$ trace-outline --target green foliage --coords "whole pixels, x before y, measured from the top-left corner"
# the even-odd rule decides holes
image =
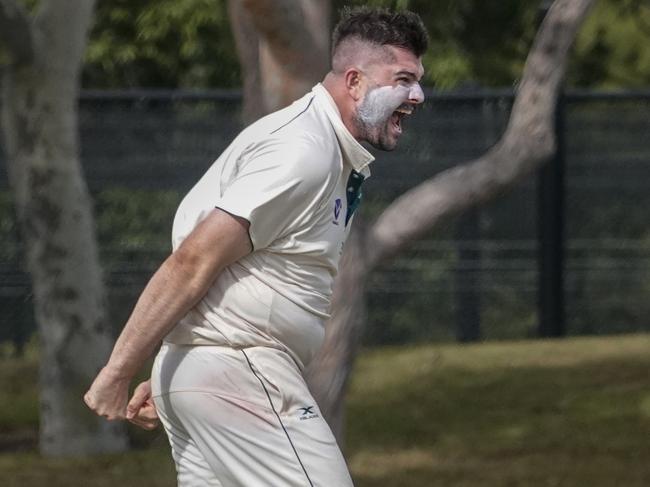
[[[426,10],[426,2],[420,2],[422,9],[426,11],[424,15],[432,36],[432,46],[425,60],[433,63],[427,69],[431,74],[430,82],[441,88],[448,88],[469,82],[487,86],[509,86],[519,76],[534,33],[534,20],[536,1],[507,0],[500,2],[466,1],[456,2],[446,2],[442,9],[430,9]],[[445,82],[447,86],[440,86],[434,77],[436,72],[449,72],[449,66],[456,66],[457,79],[449,78]],[[440,18],[441,11],[447,14]]]
[[[541,0],[505,0],[498,2],[486,2],[482,0],[411,0],[407,1],[379,0],[370,1],[356,0],[350,3],[357,5],[370,4],[396,8],[407,8],[420,14],[428,28],[431,38],[431,47],[424,59],[426,84],[441,89],[450,89],[466,84],[488,86],[508,86],[514,84],[520,76],[537,27],[541,19]],[[645,48],[650,42],[650,4],[641,0],[601,0],[588,18],[578,37],[576,51],[570,64],[568,82],[572,86],[614,88],[648,86],[650,82],[650,51]]]
[[[0,351],[0,360],[2,364],[0,376],[0,388],[3,392],[0,396],[0,439],[3,434],[10,437],[19,438],[27,433],[35,434],[38,423],[38,395],[36,387],[38,380],[38,356],[36,346],[32,343],[21,358],[5,358],[15,352],[4,345]]]
[[[98,0],[95,26],[92,30],[83,75],[83,85],[88,88],[160,87],[177,88],[240,87],[240,72],[229,24],[225,0],[133,0]],[[335,13],[344,5],[374,5],[410,9],[422,15],[431,36],[431,48],[425,56],[425,84],[441,89],[450,89],[466,84],[489,86],[509,86],[517,81],[540,19],[540,0],[504,0],[496,3],[479,0],[334,0],[333,9]],[[638,0],[601,0],[579,36],[576,53],[571,64],[569,81],[572,85],[609,87],[644,86],[650,84],[650,51],[644,48],[650,41],[650,7]]]
[[[91,88],[142,87],[182,88],[234,87],[239,85],[239,71],[224,0],[98,0],[95,21],[91,32],[83,75],[83,85]]]
[[[102,191],[96,197],[96,208],[98,235],[98,239],[103,249],[127,254],[131,251],[136,252],[140,251],[165,253],[171,251],[171,226],[176,208],[180,202],[181,195],[176,191],[153,191],[116,188]]]
[[[650,3],[638,0],[598,1],[592,14],[587,20],[577,40],[575,60],[569,71],[569,82],[581,86],[594,86],[602,88],[618,88],[622,87],[635,88],[650,86],[650,51],[647,47],[650,43]]]
[[[225,0],[98,0],[94,25],[91,32],[82,79],[85,88],[188,88],[237,87],[241,85],[239,65],[231,32]],[[375,5],[416,11],[423,17],[431,36],[431,48],[424,58],[426,84],[441,89],[450,89],[464,85],[510,86],[518,80],[540,18],[541,0],[504,0],[496,3],[477,0],[333,0],[334,22],[342,5]],[[569,84],[584,87],[618,88],[648,86],[650,82],[650,50],[644,48],[650,41],[650,5],[642,0],[600,0],[580,33],[568,77]],[[23,0],[31,11],[39,4],[35,0]],[[0,65],[7,60],[0,45]]]

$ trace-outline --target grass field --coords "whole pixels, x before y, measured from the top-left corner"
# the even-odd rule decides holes
[[[552,486],[599,487],[645,487],[650,485],[650,335],[560,340],[393,348],[366,351],[359,359],[348,401],[348,425],[346,452],[357,487],[413,486],[478,487]],[[163,433],[157,432],[137,435],[138,444],[148,446],[126,454],[74,460],[42,459],[33,449],[37,418],[36,399],[36,356],[21,360],[2,359],[0,372],[0,485],[5,487],[76,486],[172,486],[176,484]]]

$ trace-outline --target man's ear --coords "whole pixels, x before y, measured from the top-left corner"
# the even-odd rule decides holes
[[[362,95],[362,80],[363,74],[359,69],[355,68],[350,68],[344,73],[344,77],[345,87],[347,92],[356,102],[360,99]]]

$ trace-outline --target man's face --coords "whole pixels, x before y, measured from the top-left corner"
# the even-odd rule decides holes
[[[408,50],[392,46],[384,46],[392,55],[389,61],[373,63],[364,74],[365,92],[360,99],[356,111],[355,122],[359,131],[360,138],[378,149],[390,151],[395,149],[399,138],[402,132],[402,120],[413,112],[416,106],[424,101],[424,95],[419,83],[424,71],[422,65],[421,60]]]

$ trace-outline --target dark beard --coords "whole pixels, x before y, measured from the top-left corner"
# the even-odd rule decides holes
[[[396,149],[397,145],[397,141],[392,141],[388,134],[388,130],[390,121],[388,121],[380,127],[369,126],[362,120],[358,117],[355,116],[354,121],[361,139],[370,144],[373,148],[384,151],[392,151]]]

